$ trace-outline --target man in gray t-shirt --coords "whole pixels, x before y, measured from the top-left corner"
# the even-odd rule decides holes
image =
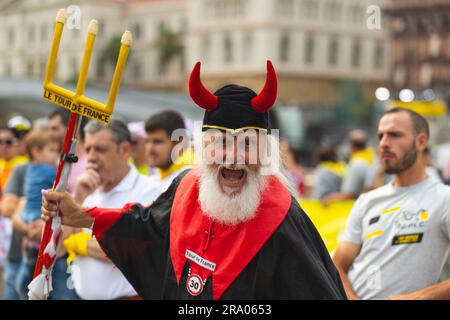
[[[394,182],[360,196],[354,206],[347,222],[347,226],[333,259],[340,273],[348,298],[353,299],[450,299],[450,279],[439,283],[439,277],[450,249],[450,187],[445,186],[427,174],[422,154],[428,142],[429,132],[427,121],[415,112],[401,108],[393,108],[385,113],[379,124],[378,131],[381,162],[386,173],[394,175]]]
[[[367,137],[365,132],[358,129],[354,129],[349,132],[348,138],[349,148],[351,156],[344,176],[342,182],[339,192],[330,193],[322,199],[323,204],[327,204],[333,201],[339,201],[355,199],[364,191],[364,183],[366,174],[372,162],[372,154],[371,150],[367,148]]]

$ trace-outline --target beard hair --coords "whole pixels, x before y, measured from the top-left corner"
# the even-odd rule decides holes
[[[413,142],[410,151],[407,152],[402,158],[397,165],[393,166],[389,166],[385,164],[384,172],[388,174],[397,174],[402,172],[408,169],[416,162],[417,158],[417,150],[414,140]]]
[[[233,226],[250,220],[256,216],[261,198],[261,194],[266,185],[267,178],[261,175],[259,171],[255,172],[249,169],[246,165],[238,164],[229,165],[223,164],[216,168],[209,165],[202,165],[202,169],[199,184],[199,199],[201,207],[204,213],[212,219],[225,225]],[[231,193],[232,190],[223,191],[219,184],[218,176],[222,168],[228,168],[241,169],[246,171],[246,180],[244,185],[240,191],[236,193]]]

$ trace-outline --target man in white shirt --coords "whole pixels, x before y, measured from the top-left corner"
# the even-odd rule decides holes
[[[135,167],[128,162],[131,152],[131,135],[126,124],[114,118],[108,126],[94,121],[89,122],[84,129],[85,133],[85,149],[88,162],[87,169],[78,179],[74,196],[77,202],[86,206],[119,207],[129,203],[141,203],[146,206],[154,201],[160,193],[159,188],[155,181],[146,176],[139,174]],[[76,256],[71,267],[74,286],[77,293],[82,299],[127,299],[137,296],[136,292],[119,270],[105,256],[97,241],[90,237],[90,230],[84,230],[80,233],[74,234],[63,242],[72,257]]]
[[[402,108],[394,108],[387,111],[381,119],[378,128],[380,159],[385,172],[394,175],[394,181],[382,187],[361,195],[356,202],[350,214],[345,231],[333,259],[339,272],[349,299],[450,299],[450,279],[439,283],[439,277],[450,248],[450,188],[427,174],[423,154],[429,140],[429,129],[427,121],[420,115],[410,110]]]
[[[146,145],[145,145],[148,163],[153,170],[152,178],[159,184],[161,193],[167,190],[174,178],[187,169],[191,168],[192,160],[192,154],[189,149],[185,148],[187,144],[187,135],[183,135],[181,138],[173,136],[175,130],[186,129],[184,121],[182,117],[178,112],[172,110],[168,110],[153,115],[148,118],[145,123],[146,139]]]

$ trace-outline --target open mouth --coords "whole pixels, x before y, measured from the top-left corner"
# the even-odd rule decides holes
[[[244,184],[246,176],[246,170],[244,169],[232,168],[228,168],[222,167],[219,171],[219,178],[222,182],[223,186],[230,188],[238,188],[242,186]]]
[[[240,180],[244,177],[245,173],[245,170],[240,169],[236,169],[222,168],[220,171],[221,174],[224,179],[231,180]]]

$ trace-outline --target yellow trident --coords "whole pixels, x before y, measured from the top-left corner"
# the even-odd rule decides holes
[[[88,28],[88,35],[75,93],[71,91],[56,85],[52,82],[61,38],[64,25],[67,19],[67,14],[64,9],[60,9],[57,15],[54,35],[46,71],[44,83],[44,99],[56,104],[74,113],[105,123],[109,123],[111,114],[113,113],[115,102],[122,75],[132,41],[132,37],[131,32],[125,31],[122,37],[120,50],[106,105],[92,99],[88,98],[83,95],[84,91],[95,38],[98,31],[98,22],[94,19],[90,21]]]
[[[44,99],[63,107],[71,112],[61,152],[61,157],[59,162],[53,189],[61,192],[66,191],[72,164],[77,162],[76,151],[77,142],[76,135],[79,126],[81,115],[108,124],[113,111],[116,97],[125,64],[132,41],[132,34],[127,30],[122,37],[119,55],[106,105],[88,98],[83,95],[85,87],[90,60],[96,35],[98,31],[98,22],[94,20],[90,21],[88,28],[88,36],[75,93],[56,85],[52,81],[63,28],[67,18],[65,9],[60,9],[57,15],[54,36],[48,61],[44,84]],[[58,209],[58,216],[47,221],[45,225],[32,281],[28,286],[30,299],[47,299],[51,291],[51,272],[56,259],[56,254],[60,245],[61,225],[60,213]]]

